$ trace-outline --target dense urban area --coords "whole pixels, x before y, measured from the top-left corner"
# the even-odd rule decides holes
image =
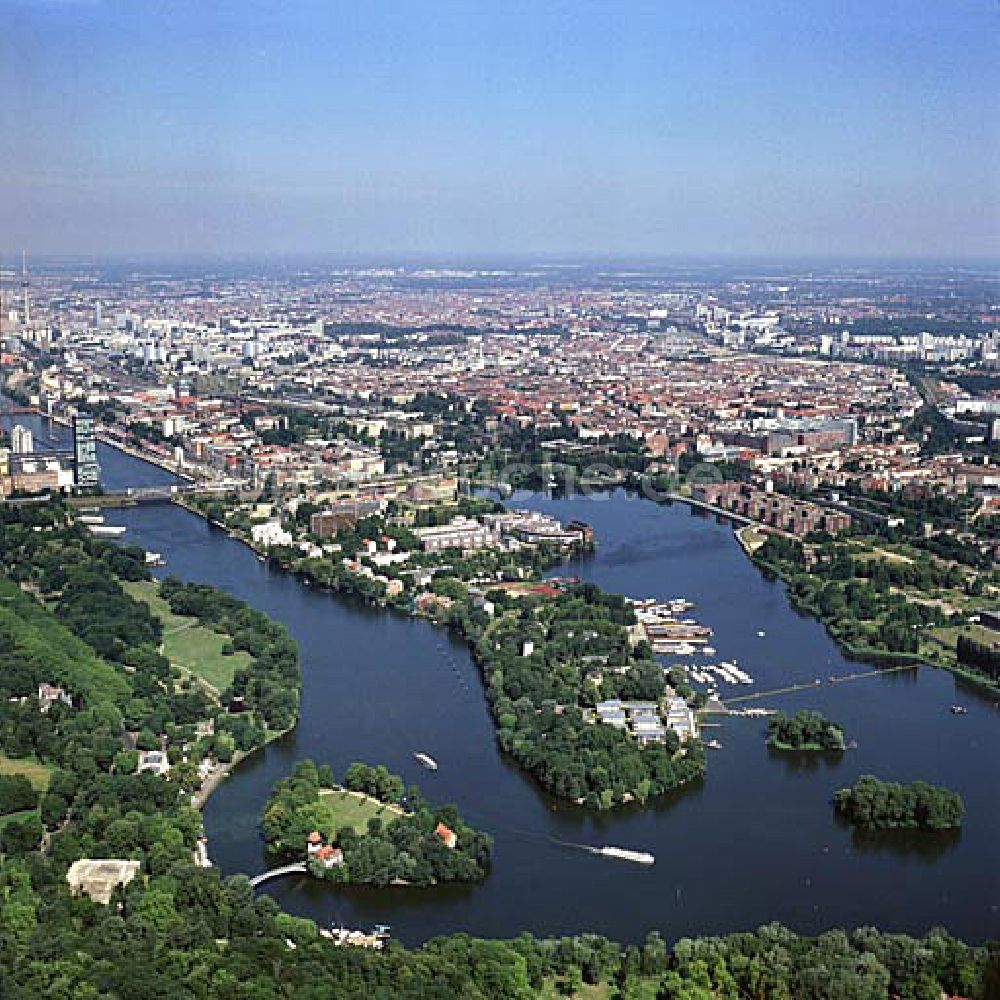
[[[173,576],[161,555],[130,544],[107,513],[140,504],[178,504],[248,545],[259,560],[314,590],[431,622],[472,654],[498,749],[553,805],[594,815],[646,809],[712,778],[713,720],[766,714],[768,746],[779,759],[850,755],[854,733],[816,711],[777,712],[736,662],[713,662],[714,624],[679,593],[614,594],[573,569],[603,544],[592,523],[545,514],[529,498],[620,493],[643,505],[681,505],[731,526],[745,554],[866,673],[942,669],[995,703],[1000,694],[1000,291],[996,271],[969,266],[825,267],[550,264],[349,266],[334,262],[158,264],[28,259],[0,274],[0,674],[0,991],[17,997],[558,996],[641,998],[988,998],[1000,996],[998,945],[961,942],[936,929],[921,939],[864,928],[804,937],[775,924],[729,936],[615,943],[595,934],[491,941],[456,933],[407,950],[385,928],[345,930],[286,913],[257,884],[295,871],[338,887],[423,893],[440,884],[504,879],[490,833],[372,759],[336,777],[328,762],[303,760],[274,787],[258,820],[273,871],[219,877],[198,810],[242,762],[296,727],[303,685],[296,644],[281,624],[219,589]],[[848,822],[859,836],[904,831],[932,842],[976,821],[953,790],[881,773],[830,793],[829,823]],[[115,490],[102,481],[99,442],[171,472],[167,485]],[[596,851],[635,865],[653,864],[652,854],[606,846]],[[63,427],[69,446],[38,432],[38,426]],[[424,751],[414,755],[430,777],[439,764]]]

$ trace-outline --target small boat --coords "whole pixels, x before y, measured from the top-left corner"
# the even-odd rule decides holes
[[[968,711],[966,707],[959,705],[952,705],[950,709],[951,713],[957,715],[962,715],[967,714]]]
[[[642,864],[651,865],[655,863],[655,858],[651,853],[630,850],[611,846],[605,846],[595,850],[601,855]]]
[[[429,770],[434,771],[438,770],[438,764],[432,757],[425,753],[421,752],[414,752],[413,756],[420,764]]]
[[[766,632],[762,630],[758,630],[760,631],[757,631],[757,636],[762,638],[766,636]]]

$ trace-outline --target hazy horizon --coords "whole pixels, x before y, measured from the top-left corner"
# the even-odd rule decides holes
[[[541,252],[521,251],[491,252],[486,250],[461,253],[446,251],[375,251],[353,252],[333,250],[243,251],[186,251],[152,250],[111,252],[92,251],[27,253],[26,247],[0,251],[0,265],[5,275],[20,275],[24,249],[29,271],[50,265],[123,264],[152,265],[233,263],[271,265],[312,264],[354,268],[408,267],[485,269],[489,268],[590,269],[604,266],[619,268],[722,268],[759,266],[779,270],[798,268],[893,269],[1000,268],[1000,257],[963,257],[839,254],[804,254],[671,253]]]
[[[167,259],[330,257],[364,260],[710,261],[987,264],[1000,260],[1000,65],[994,57],[1000,9],[992,0],[797,3],[774,0],[750,9],[732,2],[620,3],[542,0],[491,6],[469,2],[374,4],[142,0],[0,0],[6,27],[0,39],[1,244],[34,256]]]

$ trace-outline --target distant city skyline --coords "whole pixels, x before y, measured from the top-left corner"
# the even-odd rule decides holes
[[[19,265],[22,246],[32,255],[297,256],[328,254],[351,258],[681,259],[686,258],[1000,259],[1000,69],[995,58],[1000,8],[993,0],[800,2],[564,2],[352,4],[314,0],[297,3],[92,0],[0,0],[5,27],[0,39],[0,238],[7,270]]]

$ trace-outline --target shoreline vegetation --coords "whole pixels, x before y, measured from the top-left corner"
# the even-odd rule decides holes
[[[1000,695],[1000,676],[972,651],[976,643],[956,644],[956,650],[945,649],[935,631],[947,627],[949,617],[936,603],[908,601],[903,590],[917,575],[925,573],[940,587],[954,589],[955,581],[947,569],[936,565],[918,566],[908,561],[872,559],[851,549],[851,541],[822,541],[808,548],[802,543],[771,534],[749,557],[765,575],[782,580],[794,607],[818,620],[845,655],[852,659],[883,666],[909,664],[942,668],[984,689]],[[960,659],[965,648],[969,662]]]
[[[450,882],[480,882],[489,874],[492,838],[466,825],[454,806],[431,807],[415,785],[405,789],[402,779],[381,766],[352,763],[338,785],[329,766],[317,766],[309,759],[297,764],[291,776],[276,783],[262,814],[262,830],[270,854],[283,860],[306,861],[308,871],[315,877],[339,884],[382,886],[428,886]]]
[[[152,581],[143,550],[97,539],[76,522],[61,503],[4,508],[0,553],[11,590],[6,608],[17,613],[10,625],[14,642],[33,649],[44,643],[66,650],[63,657],[42,656],[20,665],[7,680],[14,697],[27,698],[38,685],[54,686],[57,709],[112,703],[121,729],[113,765],[118,774],[134,773],[142,764],[144,753],[157,752],[156,770],[170,775],[200,808],[234,763],[296,725],[301,681],[297,648],[282,625],[219,590],[174,580]],[[167,655],[177,648],[189,659],[181,665]]]

